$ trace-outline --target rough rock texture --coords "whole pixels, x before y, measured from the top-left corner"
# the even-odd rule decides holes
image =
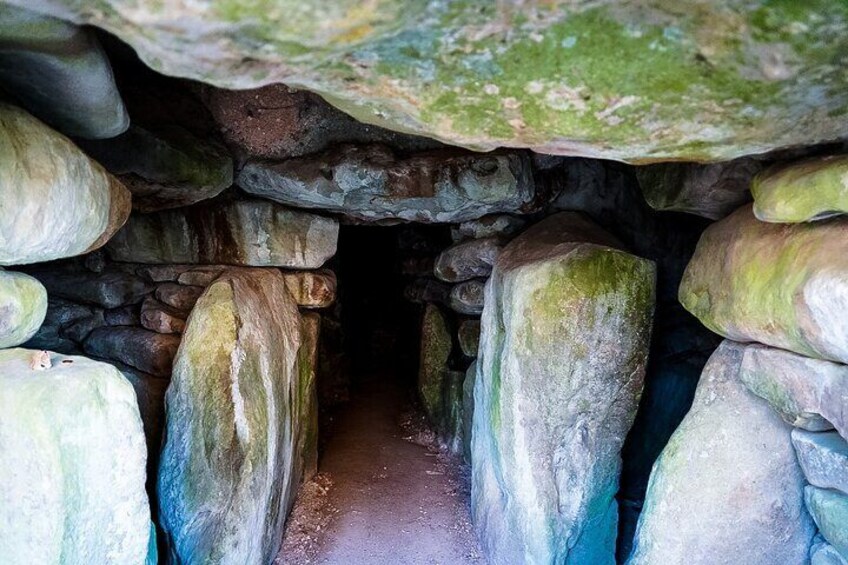
[[[459,325],[457,334],[460,348],[463,354],[469,357],[477,357],[481,328],[480,319],[463,320]]]
[[[395,219],[424,222],[460,222],[496,212],[513,211],[531,203],[534,193],[529,159],[520,154],[426,153],[404,158],[396,156],[389,147],[378,145],[358,146],[346,145],[315,155],[278,162],[254,161],[247,162],[237,177],[237,184],[247,192],[291,206],[327,210],[368,221]]]
[[[744,345],[726,341],[714,353],[703,372],[692,407],[655,464],[628,564],[704,565],[742,563],[769,565],[777,563],[805,563],[815,529],[802,501],[804,480],[790,441],[790,427],[763,401],[748,391],[737,375],[747,350]]]
[[[754,214],[760,221],[786,223],[808,222],[848,212],[848,155],[815,158],[799,162],[775,165],[756,177],[751,189],[754,199]]]
[[[449,302],[451,309],[461,314],[472,315],[481,315],[484,306],[485,282],[480,280],[470,280],[455,285],[451,290],[449,298]]]
[[[211,139],[201,139],[179,126],[161,127],[152,132],[134,125],[124,134],[114,139],[83,143],[82,147],[121,181],[133,193],[133,208],[143,212],[148,212],[185,206],[215,197],[233,184],[233,160],[222,145]]]
[[[155,293],[157,299],[163,303],[180,311],[187,312],[192,309],[203,292],[204,288],[200,286],[195,286],[167,283],[157,286]]]
[[[185,314],[167,305],[160,302],[154,298],[149,297],[142,303],[140,315],[140,324],[145,328],[163,334],[181,334],[185,328]]]
[[[185,209],[168,210],[144,215],[133,215],[122,230],[118,232],[106,248],[113,260],[142,263],[216,263],[257,266],[276,266],[296,268],[318,268],[335,253],[338,234],[338,222],[329,218],[290,210],[270,202],[249,200],[195,206]]]
[[[124,224],[130,211],[130,194],[120,183],[84,154],[65,137],[55,132],[22,110],[0,102],[0,265],[34,263],[82,254],[100,247]]]
[[[301,318],[279,272],[271,270],[225,273],[207,288],[192,312],[174,365],[173,378],[166,397],[166,438],[161,457],[158,482],[160,522],[166,534],[171,557],[181,563],[270,564],[281,546],[284,522],[300,480],[302,466],[299,447],[308,425],[302,420],[298,352],[301,345]]]
[[[454,242],[458,242],[467,239],[477,239],[493,237],[507,238],[522,230],[526,224],[526,220],[520,217],[503,214],[485,216],[475,220],[470,220],[451,227],[451,236]]]
[[[336,295],[336,276],[332,271],[328,270],[316,271],[290,272],[283,273],[286,287],[299,306],[306,308],[326,308],[334,302]]]
[[[724,160],[781,146],[810,144],[844,135],[848,103],[840,58],[845,49],[848,9],[842,1],[814,0],[805,3],[758,0],[685,0],[682,4],[598,2],[491,2],[487,0],[416,2],[381,0],[366,5],[350,0],[331,3],[311,0],[288,6],[234,0],[212,4],[176,1],[127,4],[126,0],[103,0],[95,10],[86,0],[11,0],[15,3],[102,27],[131,45],[146,63],[165,74],[190,78],[237,90],[277,82],[312,90],[361,121],[485,150],[503,146],[531,147],[543,153],[574,154],[624,160]]]
[[[811,549],[811,556],[810,565],[848,565],[848,560],[839,555],[835,548],[825,542],[822,542],[814,545]]]
[[[441,280],[448,282],[459,282],[478,277],[487,277],[491,272],[493,266],[501,250],[501,244],[496,237],[472,240],[454,245],[445,250],[437,257],[434,268],[434,274]]]
[[[66,135],[94,139],[114,137],[128,128],[129,118],[115,83],[109,62],[92,30],[81,28],[58,19],[4,4],[0,8],[0,76],[4,89],[31,112]]]
[[[303,428],[303,432],[298,436],[298,445],[295,452],[300,454],[301,461],[298,465],[302,468],[301,481],[308,481],[317,473],[318,465],[318,444],[319,420],[317,386],[317,370],[319,337],[321,330],[321,316],[315,313],[304,313],[301,318],[301,343],[298,352],[298,382],[296,386],[298,406],[296,412],[299,418],[298,423]]]
[[[23,273],[11,272],[0,269],[0,349],[12,347],[22,344],[34,336],[45,319],[48,303],[46,290],[37,280]]]
[[[832,490],[823,489],[811,486],[807,486],[804,491],[806,505],[822,536],[844,559],[848,559],[848,495]]]
[[[418,279],[412,282],[404,288],[404,298],[412,302],[419,303],[429,303],[448,304],[451,287],[445,283],[432,279],[427,278],[423,279]]]
[[[730,216],[712,225],[705,231],[685,272],[679,290],[680,302],[714,332],[738,341],[756,341],[812,357],[848,362],[848,277],[848,219],[838,219],[812,224],[772,224],[759,221],[754,216],[749,204]]]
[[[656,210],[689,212],[715,220],[725,217],[747,202],[751,200],[750,189],[753,178],[763,168],[759,161],[747,157],[729,162],[706,165],[700,165],[693,163],[667,163],[638,167],[635,172],[647,203]]]
[[[425,412],[433,425],[438,425],[442,420],[444,413],[443,396],[448,359],[452,348],[452,340],[450,330],[444,314],[439,307],[433,304],[427,304],[423,315],[420,343],[420,355],[417,386],[419,396]]]
[[[154,376],[165,377],[170,376],[174,358],[180,343],[180,336],[164,334],[137,327],[102,327],[94,330],[87,337],[83,345],[84,351],[90,355],[109,360],[114,360]]]
[[[81,563],[101,565],[155,563],[155,543],[149,544],[153,530],[144,486],[146,453],[141,421],[133,388],[113,366],[83,358],[49,354],[51,368],[32,370],[33,350],[10,349],[0,351],[0,480],[3,486],[0,495],[0,562],[38,564]]]
[[[463,383],[463,399],[462,422],[463,458],[467,464],[472,464],[472,438],[474,411],[474,387],[476,378],[477,364],[475,359],[467,369]]]
[[[261,88],[244,90],[225,90],[206,85],[199,91],[226,141],[238,156],[266,159],[284,159],[316,153],[338,143],[368,143],[379,142],[410,150],[432,149],[440,145],[433,140],[405,135],[360,122],[332,107],[320,97],[310,92],[293,90],[283,84],[271,84]]]
[[[100,306],[109,309],[139,303],[153,291],[153,286],[136,275],[120,271],[110,271],[97,274],[87,271],[58,267],[36,267],[31,272],[46,288],[50,296]]]
[[[808,482],[814,486],[827,489],[836,489],[848,495],[848,443],[835,432],[813,433],[802,430],[792,430],[792,441],[801,467]]]
[[[493,564],[529,563],[614,564],[620,449],[635,414],[642,387],[654,304],[655,268],[651,262],[618,250],[615,240],[578,213],[559,213],[530,228],[504,248],[488,283],[474,393],[472,500],[473,519],[486,555]]]
[[[442,398],[442,420],[438,423],[440,444],[449,452],[458,455],[462,455],[464,450],[463,425],[464,417],[463,413],[464,407],[464,383],[466,375],[465,371],[445,370]]]
[[[835,428],[844,437],[848,438],[848,414],[845,409],[848,404],[848,368],[844,365],[805,357],[782,350],[758,345],[751,345],[746,351],[738,376],[749,390],[767,401],[776,412],[789,424],[811,431],[821,431]]]

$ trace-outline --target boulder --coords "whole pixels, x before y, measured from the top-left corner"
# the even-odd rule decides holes
[[[738,375],[747,349],[744,345],[725,340],[710,358],[700,380],[692,407],[654,465],[628,565],[655,564],[684,565],[746,563],[754,565],[771,565],[775,563],[805,563],[815,528],[804,507],[802,496],[804,480],[790,440],[790,428],[764,401],[747,390]]]
[[[46,288],[50,296],[62,298],[75,302],[99,306],[108,309],[137,304],[153,291],[154,287],[139,277],[122,271],[109,271],[97,274],[87,271],[77,271],[58,268],[38,268],[30,271]]]
[[[811,431],[825,431],[835,428],[844,437],[848,438],[848,415],[844,409],[848,404],[848,366],[805,357],[782,350],[755,344],[750,346],[745,353],[739,376],[743,383],[755,394],[766,400],[777,413],[789,424]]]
[[[759,220],[767,222],[793,223],[814,221],[848,212],[848,155],[832,156],[818,157],[798,162],[774,165],[756,177],[751,187],[754,198],[754,214]]]
[[[105,29],[133,47],[145,63],[164,74],[184,77],[231,89],[245,89],[275,83],[311,90],[360,121],[482,150],[504,147],[529,147],[537,152],[629,161],[720,161],[784,146],[807,145],[844,137],[848,102],[844,96],[847,80],[839,63],[848,10],[843,2],[772,3],[765,0],[684,0],[680,3],[552,2],[513,3],[478,0],[455,3],[382,0],[372,5],[306,0],[298,10],[270,9],[267,4],[238,0],[222,3],[139,3],[126,10],[125,0],[102,0],[96,10],[80,0],[9,0],[14,3]]]
[[[148,212],[186,206],[215,197],[233,184],[233,172],[234,164],[232,158],[222,145],[211,139],[201,139],[179,126],[159,127],[154,132],[134,125],[125,133],[116,138],[102,141],[92,141],[80,144],[85,150],[119,179],[133,194],[133,208],[142,212]]]
[[[769,224],[756,219],[749,204],[728,217],[710,226],[703,234],[682,279],[679,290],[680,303],[714,332],[737,341],[755,341],[811,357],[848,362],[848,279],[848,219],[838,219],[812,224]]]
[[[485,289],[485,281],[474,279],[459,283],[452,288],[449,297],[449,306],[456,312],[467,315],[479,315],[483,312]]]
[[[437,257],[434,268],[434,273],[437,278],[446,282],[459,282],[479,277],[485,278],[489,275],[502,247],[497,238],[483,238],[460,243],[452,246],[445,250]]]
[[[804,490],[804,494],[806,505],[822,536],[838,553],[844,559],[848,559],[848,495],[833,490],[823,489],[808,485]]]
[[[301,478],[303,434],[308,432],[309,424],[301,419],[300,408],[303,404],[298,353],[301,347],[301,317],[280,273],[274,269],[226,272],[206,289],[191,314],[175,361],[172,380],[166,396],[166,437],[161,456],[158,479],[159,515],[173,563],[266,564],[272,561],[281,547],[284,523]]]
[[[156,563],[156,552],[147,496],[144,489],[146,453],[141,421],[133,388],[113,366],[80,357],[71,357],[50,353],[36,366],[32,356],[40,352],[24,349],[0,350],[0,482],[3,486],[0,492],[0,559],[5,563],[37,563],[42,564],[81,563],[102,565]]]
[[[336,293],[336,275],[331,271],[326,269],[319,271],[283,272],[286,287],[299,306],[306,308],[327,308],[335,301]]]
[[[129,326],[140,325],[140,321],[138,308],[132,305],[104,311],[104,321],[106,325],[113,326]]]
[[[181,312],[188,312],[192,309],[203,292],[204,288],[201,286],[195,286],[172,283],[164,283],[156,286],[155,296],[161,302]]]
[[[17,346],[25,342],[34,336],[45,319],[48,306],[47,292],[42,284],[32,277],[22,273],[11,272],[0,269],[0,349]]]
[[[53,17],[30,11],[25,3],[19,8],[4,4],[0,8],[0,74],[5,90],[36,116],[68,136],[97,139],[114,137],[125,131],[129,125],[129,118],[115,83],[110,63],[92,29],[85,29]]]
[[[848,560],[839,555],[835,548],[825,542],[815,544],[811,549],[811,556],[810,565],[848,565]]]
[[[0,102],[0,201],[15,204],[0,207],[0,265],[36,263],[86,253],[103,245],[125,222],[130,211],[130,194],[122,185],[63,136],[55,132],[22,110]]]
[[[219,265],[213,265],[211,266],[200,266],[194,267],[180,274],[177,279],[179,283],[185,285],[205,287],[212,283],[219,275],[230,267]]]
[[[826,489],[834,489],[848,495],[848,443],[835,432],[813,433],[802,430],[792,430],[792,440],[798,459],[807,481],[814,486]]]
[[[84,351],[90,355],[107,360],[114,360],[146,373],[159,377],[167,377],[171,375],[173,360],[180,343],[180,337],[176,335],[164,334],[137,327],[102,327],[94,330],[90,333],[83,344]]]
[[[532,563],[614,564],[617,517],[616,495],[621,464],[620,450],[635,415],[642,387],[649,345],[655,293],[655,271],[653,263],[619,250],[615,240],[578,213],[558,213],[531,227],[505,247],[497,261],[487,287],[474,392],[474,415],[472,437],[472,515],[485,554],[492,564]]]
[[[464,320],[459,324],[458,332],[457,332],[460,349],[465,356],[474,358],[477,357],[480,338],[481,327],[479,319],[470,319]]]
[[[316,155],[276,162],[248,161],[238,175],[237,184],[246,192],[287,205],[302,208],[316,208],[367,221],[396,219],[430,223],[460,222],[496,212],[514,211],[530,203],[535,196],[529,159],[520,154],[426,153],[404,158],[395,155],[390,148],[378,145],[360,146],[344,145]]]
[[[117,233],[106,249],[113,260],[140,263],[216,263],[255,266],[274,266],[296,268],[317,268],[335,254],[338,234],[338,221],[329,218],[290,210],[270,202],[249,200],[196,205],[192,207],[132,216],[125,227]]]
[[[160,302],[154,298],[148,296],[142,304],[141,308],[140,321],[141,326],[152,331],[164,334],[182,334],[185,328],[185,314],[181,311]]]
[[[526,224],[526,220],[523,218],[506,214],[496,214],[482,217],[478,219],[466,221],[451,227],[451,237],[454,242],[460,242],[467,239],[479,239],[491,237],[498,237],[502,239],[506,239],[522,230]]]
[[[725,217],[747,202],[751,200],[750,189],[753,178],[762,168],[761,162],[752,158],[743,158],[732,161],[705,165],[694,163],[664,163],[635,168],[638,182],[649,205],[656,210],[687,212],[715,220]]]
[[[69,325],[63,328],[60,332],[61,335],[70,339],[76,343],[81,344],[93,330],[106,325],[104,314],[102,310],[97,309],[92,312],[92,315],[82,318],[73,322]]]
[[[433,304],[427,304],[422,321],[420,343],[420,353],[417,386],[419,396],[425,412],[431,423],[436,426],[441,422],[444,414],[443,396],[448,359],[452,349],[452,339],[446,316],[439,307]]]
[[[71,339],[65,334],[65,330],[78,322],[94,317],[95,313],[92,308],[49,296],[46,314],[44,321],[31,339],[24,344],[27,349],[48,350],[68,354],[78,354],[82,352],[78,344]]]

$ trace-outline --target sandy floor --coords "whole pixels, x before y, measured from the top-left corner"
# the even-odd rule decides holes
[[[400,427],[399,422],[410,417],[401,413],[406,403],[402,391],[389,380],[369,386],[339,415],[324,453],[317,478],[305,485],[289,521],[285,543],[277,563],[291,565],[310,563],[346,565],[369,564],[397,564],[458,565],[483,562],[469,520],[467,478],[460,476],[459,465],[435,450],[415,443],[408,437],[421,435]]]

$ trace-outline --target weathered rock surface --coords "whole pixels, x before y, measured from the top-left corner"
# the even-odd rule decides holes
[[[58,297],[77,302],[95,305],[110,309],[140,303],[155,287],[139,277],[122,271],[109,271],[97,274],[87,271],[80,271],[58,268],[36,268],[30,272],[44,285],[51,297]]]
[[[848,155],[815,158],[795,163],[783,163],[772,167],[757,176],[751,187],[754,198],[754,214],[760,221],[786,223],[809,222],[848,212]]]
[[[445,283],[432,279],[427,278],[423,279],[418,279],[412,282],[404,288],[404,297],[408,300],[417,303],[429,303],[448,304],[451,287]]]
[[[835,548],[825,542],[815,544],[811,549],[811,556],[810,565],[844,565],[848,564],[848,560],[839,555]]]
[[[108,310],[103,313],[105,325],[112,326],[126,326],[139,325],[140,323],[139,314],[136,306],[127,306]]]
[[[336,295],[336,275],[330,270],[316,271],[288,272],[283,273],[286,287],[299,306],[306,308],[327,308],[334,302]]]
[[[192,309],[203,292],[204,288],[200,286],[185,285],[170,283],[164,283],[156,287],[155,295],[158,300],[171,307],[183,312],[187,312]]]
[[[460,323],[457,332],[459,345],[462,353],[468,357],[477,357],[479,343],[480,339],[481,327],[480,320],[474,319],[470,320],[465,320]]]
[[[636,175],[646,200],[652,208],[662,211],[676,211],[692,213],[715,220],[725,217],[747,202],[751,200],[750,187],[755,176],[762,168],[762,163],[749,157],[728,162],[705,165],[693,163],[665,163],[636,168]]]
[[[617,514],[616,494],[621,463],[620,449],[635,414],[642,387],[654,304],[655,269],[651,262],[618,250],[615,240],[578,213],[560,213],[526,230],[502,251],[488,284],[474,393],[472,507],[475,526],[487,557],[494,564],[529,563],[614,564]]]
[[[433,304],[427,304],[423,315],[420,343],[420,354],[417,386],[419,396],[425,412],[433,425],[437,425],[441,422],[444,415],[443,397],[448,360],[452,347],[452,338],[446,317],[439,307]]]
[[[104,327],[93,330],[87,337],[83,345],[83,349],[87,354],[100,358],[117,361],[144,372],[160,377],[166,377],[171,375],[173,361],[180,343],[179,336],[159,333],[136,327]]]
[[[299,465],[302,469],[301,481],[308,481],[317,473],[318,465],[318,444],[319,422],[317,387],[317,376],[318,346],[321,329],[321,316],[315,313],[308,312],[301,315],[301,343],[298,353],[298,381],[296,387],[298,394],[297,418],[304,431],[299,435],[296,453],[300,453],[301,461]]]
[[[445,370],[444,381],[442,395],[442,419],[438,424],[438,430],[441,445],[449,452],[458,455],[462,455],[464,450],[463,428],[464,392],[463,387],[466,375],[465,371]]]
[[[45,319],[33,337],[24,344],[26,348],[31,349],[54,351],[65,354],[78,354],[82,352],[78,344],[65,335],[65,329],[94,316],[95,312],[92,308],[49,296]]]
[[[476,280],[465,281],[454,286],[451,290],[449,298],[449,302],[451,309],[461,314],[472,315],[479,315],[483,312],[485,290],[485,281]]]
[[[192,311],[174,367],[173,378],[166,397],[167,422],[166,438],[161,457],[158,482],[160,521],[167,537],[171,558],[181,563],[262,564],[271,562],[281,546],[284,522],[303,472],[299,447],[308,425],[302,420],[298,352],[301,346],[301,318],[278,270],[254,270],[250,272],[228,272],[209,286]]]
[[[163,334],[182,334],[185,328],[185,314],[174,308],[160,302],[154,298],[148,296],[142,304],[140,315],[140,323],[145,328]]]
[[[804,491],[806,505],[822,536],[839,554],[844,559],[848,559],[848,495],[832,490],[823,489],[812,486],[807,486]]]
[[[94,139],[114,137],[128,128],[129,118],[114,81],[110,64],[93,31],[75,26],[59,19],[24,9],[4,4],[0,6],[0,74],[5,90],[10,93],[31,112],[66,135]]]
[[[17,346],[25,342],[34,336],[45,319],[48,303],[46,290],[37,280],[23,273],[11,272],[0,269],[0,349]]]
[[[530,203],[535,196],[529,160],[521,154],[490,154],[456,153],[417,154],[407,158],[398,157],[387,147],[378,145],[360,146],[346,145],[315,155],[278,162],[254,161],[247,162],[237,177],[237,184],[247,192],[291,206],[326,210],[369,221],[393,219],[423,222],[460,222],[496,212],[514,211]]]
[[[772,224],[759,221],[754,217],[751,206],[747,205],[730,216],[712,225],[705,231],[685,272],[679,290],[679,301],[711,330],[735,341],[755,341],[813,357],[848,363],[848,276],[848,219],[838,219],[812,224]]]
[[[133,208],[143,212],[148,212],[186,206],[215,197],[233,184],[233,160],[224,147],[213,140],[199,138],[179,126],[162,127],[153,132],[134,125],[125,133],[117,138],[81,144],[84,149],[119,179],[133,193]]]
[[[55,132],[22,110],[0,103],[0,224],[0,265],[35,263],[82,254],[102,246],[124,223],[130,211],[130,193],[117,181],[63,136]]]
[[[145,263],[217,263],[256,266],[275,266],[295,268],[318,268],[335,253],[338,234],[338,223],[334,219],[290,210],[270,202],[247,200],[196,206],[141,215],[134,215],[109,243],[107,250],[112,259],[119,261]]]
[[[472,438],[474,411],[474,388],[476,379],[477,367],[477,363],[475,359],[471,364],[466,371],[465,378],[463,382],[463,400],[462,423],[463,456],[465,463],[472,464]]]
[[[448,282],[458,282],[480,277],[484,278],[489,275],[502,247],[497,238],[486,238],[472,240],[457,244],[446,249],[437,257],[433,273],[441,280]]]
[[[738,376],[746,351],[745,345],[725,341],[714,353],[703,372],[692,407],[655,464],[628,565],[655,564],[684,564],[749,563],[753,565],[770,565],[776,563],[805,563],[815,529],[802,501],[804,480],[790,441],[790,427],[762,400],[748,391]]]
[[[792,430],[792,441],[801,467],[808,482],[814,486],[827,489],[836,489],[848,495],[848,443],[835,432],[813,433],[801,430]]]
[[[848,11],[844,3],[816,0],[801,4],[735,0],[642,5],[610,2],[498,3],[476,0],[461,3],[380,1],[363,9],[360,3],[309,0],[298,10],[277,9],[241,0],[219,4],[172,2],[125,6],[123,0],[105,0],[97,11],[82,0],[11,0],[15,3],[104,28],[132,46],[147,64],[165,74],[190,78],[229,88],[242,89],[278,82],[314,91],[361,121],[480,149],[508,146],[532,148],[540,152],[629,160],[725,160],[782,146],[811,144],[844,136],[848,101],[844,95],[847,80],[838,61],[843,50]]]
[[[113,366],[83,358],[49,354],[52,367],[41,370],[31,369],[33,350],[9,349],[0,351],[0,475],[3,487],[0,491],[0,558],[5,563],[66,563],[109,564],[156,563],[155,544],[148,555],[150,537],[153,531],[147,497],[144,488],[146,452],[141,422],[133,388]]]
[[[767,401],[776,412],[789,424],[811,431],[822,431],[836,428],[842,436],[848,438],[848,415],[844,412],[848,403],[848,368],[844,365],[805,357],[782,350],[758,345],[747,347],[739,373],[739,377],[749,390]]]
[[[451,227],[451,236],[454,242],[458,242],[468,239],[478,239],[492,237],[499,237],[504,239],[514,235],[525,227],[526,223],[525,219],[517,216],[513,216],[506,214],[498,214],[483,217],[475,220],[470,220]]]

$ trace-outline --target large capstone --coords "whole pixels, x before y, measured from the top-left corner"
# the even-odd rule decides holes
[[[69,140],[18,108],[0,103],[0,265],[27,264],[78,255],[99,248],[124,224],[130,211],[130,194],[119,182],[83,153]]]
[[[110,64],[97,39],[94,30],[82,28],[57,18],[5,4],[0,5],[0,76],[5,90],[35,115],[68,136],[97,139],[114,137],[129,127],[129,118],[115,83]]]
[[[224,273],[206,289],[191,314],[175,361],[172,380],[166,396],[166,438],[161,457],[158,482],[160,522],[166,534],[171,558],[180,563],[269,564],[280,549],[286,515],[291,508],[303,467],[303,434],[314,434],[300,408],[308,405],[300,374],[301,318],[278,270],[257,270]]]
[[[45,319],[48,304],[46,289],[36,279],[22,273],[11,272],[0,269],[0,349],[17,346],[25,342],[34,336]]]
[[[421,154],[402,159],[385,146],[371,145],[367,146],[344,146],[316,155],[279,162],[251,161],[244,166],[237,179],[238,185],[246,191],[290,206],[328,210],[369,221],[395,219],[424,222],[460,222],[496,212],[513,211],[529,204],[535,196],[529,159],[522,154]]]
[[[0,350],[0,485],[0,559],[3,563],[40,564],[83,563],[97,565],[156,563],[155,543],[150,543],[153,533],[145,485],[146,446],[135,393],[129,382],[113,366],[88,359],[23,349]]]
[[[83,148],[120,179],[133,195],[133,208],[145,212],[187,206],[216,196],[233,184],[233,161],[225,147],[213,140],[199,138],[179,126],[160,127],[153,131],[134,126],[124,134],[114,139],[84,143]]]
[[[750,392],[740,380],[739,373],[746,351],[745,345],[725,341],[713,355],[704,370],[691,409],[671,438],[653,469],[629,565],[744,563],[755,565],[772,565],[776,563],[805,563],[815,528],[803,504],[804,477],[798,465],[790,439],[790,428],[767,403]]]
[[[737,341],[755,341],[813,357],[848,363],[848,219],[837,219],[811,224],[770,224],[756,219],[749,204],[730,216],[712,225],[705,231],[685,272],[679,290],[680,302],[714,332]]]
[[[621,251],[614,239],[577,213],[561,213],[544,220],[511,242],[500,255],[487,287],[475,388],[472,442],[472,506],[474,522],[486,554],[493,563],[614,564],[617,516],[616,495],[621,464],[620,449],[634,418],[642,388],[654,304],[655,268],[651,262]]]
[[[125,227],[118,232],[107,247],[110,256],[117,261],[144,263],[217,263],[254,266],[275,266],[295,268],[318,268],[335,253],[338,234],[338,222],[331,218],[290,210],[271,202],[256,200],[240,201],[203,205],[132,216]]]
[[[783,146],[812,144],[844,136],[848,117],[847,80],[841,63],[848,26],[848,5],[828,0],[797,2],[734,0],[636,3],[600,2],[493,2],[486,0],[419,2],[381,0],[366,4],[353,0],[304,0],[293,10],[253,0],[218,2],[137,2],[129,9],[125,0],[101,0],[95,9],[82,0],[10,0],[13,4],[31,7],[105,29],[132,46],[149,66],[167,75],[185,77],[237,90],[276,83],[312,90],[361,121],[483,150],[499,147],[528,147],[540,152],[624,160],[726,160]]]
[[[848,155],[820,157],[794,163],[781,163],[767,170],[757,177],[751,187],[754,198],[754,213],[758,219],[769,222],[790,223],[806,222],[836,215],[848,213]]]

